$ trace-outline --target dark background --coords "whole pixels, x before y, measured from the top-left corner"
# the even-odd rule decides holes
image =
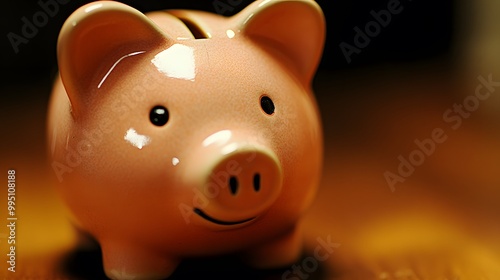
[[[449,59],[453,44],[456,40],[456,34],[461,31],[454,27],[457,4],[452,0],[400,0],[404,9],[400,14],[392,16],[391,23],[380,32],[360,54],[352,55],[352,63],[347,63],[338,44],[343,41],[352,45],[355,33],[353,28],[357,26],[363,29],[367,22],[373,20],[369,11],[387,9],[388,0],[365,1],[355,0],[318,0],[319,5],[323,8],[327,23],[327,39],[323,58],[319,70],[342,71],[380,64],[410,62],[438,59]],[[19,52],[16,54],[7,37],[9,31],[21,35],[23,23],[20,18],[25,17],[32,22],[33,15],[41,9],[37,1],[19,0],[17,1],[5,1],[2,5],[1,27],[0,32],[1,37],[2,75],[2,86],[19,83],[25,84],[42,80],[50,80],[56,71],[56,46],[58,33],[64,21],[75,9],[91,1],[71,0],[66,4],[60,6],[60,10],[54,17],[50,18],[47,24],[38,30],[38,34],[27,43],[19,45]],[[144,12],[165,9],[198,9],[213,12],[217,12],[213,1],[209,0],[175,1],[171,0],[143,1],[134,1],[126,0],[121,2],[128,4]],[[235,6],[233,11],[223,14],[229,16],[244,8],[251,0],[242,0],[241,4]],[[219,0],[226,4],[227,0]]]

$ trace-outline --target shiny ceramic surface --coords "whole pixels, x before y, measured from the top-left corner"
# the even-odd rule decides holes
[[[315,1],[301,0],[279,1],[267,0],[255,2],[236,15],[228,18],[204,12],[176,10],[144,14],[121,3],[104,1],[91,3],[78,9],[64,24],[58,41],[58,56],[60,75],[55,84],[50,104],[47,133],[50,163],[58,190],[74,216],[75,223],[96,238],[102,246],[105,273],[112,278],[152,279],[169,276],[182,259],[187,257],[234,253],[250,264],[260,268],[274,267],[290,264],[299,256],[302,247],[299,220],[314,198],[322,165],[322,133],[319,114],[311,88],[311,82],[322,52],[325,31],[324,17]]]

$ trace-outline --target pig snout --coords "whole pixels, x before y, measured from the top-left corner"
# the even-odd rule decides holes
[[[197,186],[198,192],[204,196],[204,203],[195,206],[193,210],[200,218],[209,224],[213,224],[227,226],[247,223],[257,218],[270,208],[279,196],[282,188],[282,170],[280,162],[274,152],[266,148],[245,143],[231,143],[212,149],[212,155],[199,158],[198,162],[201,166],[201,172]]]

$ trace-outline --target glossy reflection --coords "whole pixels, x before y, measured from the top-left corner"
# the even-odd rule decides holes
[[[124,141],[125,140],[135,147],[139,149],[141,149],[145,146],[149,144],[151,141],[149,136],[138,134],[136,130],[133,128],[129,128],[131,129],[128,129],[124,137]]]
[[[174,44],[169,48],[157,54],[151,61],[153,65],[155,65],[159,72],[160,72],[171,78],[181,79],[186,80],[194,81],[196,73],[195,72],[195,61],[194,52],[193,48],[180,44]]]
[[[123,59],[140,54],[144,53],[146,51],[137,51],[139,52],[134,52],[124,56],[117,60],[113,65],[108,71],[100,82],[98,86],[98,88],[101,88],[102,85],[110,74],[114,69]]]
[[[88,7],[85,9],[85,13],[88,13],[94,10],[101,8],[104,5],[100,4],[96,4],[92,5]]]
[[[237,150],[240,145],[237,143],[232,143],[226,146],[221,149],[221,153],[222,155],[226,155],[232,153]]]
[[[233,30],[229,29],[225,31],[227,32],[226,33],[227,37],[231,39],[234,38],[235,34],[235,32]]]
[[[215,144],[219,145],[223,145],[229,141],[229,140],[232,136],[232,134],[230,130],[224,130],[217,132],[207,137],[202,143],[203,146],[206,147]]]

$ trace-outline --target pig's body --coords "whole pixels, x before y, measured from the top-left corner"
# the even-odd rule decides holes
[[[60,39],[58,53],[62,79],[56,81],[49,109],[48,129],[51,164],[56,176],[58,189],[80,226],[94,236],[101,244],[106,272],[111,277],[161,278],[169,275],[183,258],[239,252],[246,261],[258,267],[271,267],[292,263],[300,253],[301,244],[298,220],[313,199],[320,175],[322,152],[322,138],[318,111],[309,85],[321,51],[323,26],[319,26],[319,38],[312,49],[310,65],[298,65],[294,50],[280,51],[281,45],[260,36],[245,36],[245,32],[262,31],[258,21],[249,27],[241,23],[261,10],[265,20],[267,10],[254,4],[235,17],[227,19],[204,13],[176,11],[169,14],[158,12],[148,15],[152,23],[122,4],[103,2],[88,5],[85,13],[72,17],[78,23],[74,32],[68,25],[63,28]],[[123,20],[131,26],[129,31],[105,30],[92,41],[89,37],[101,13],[110,19],[109,11],[118,21]],[[210,38],[196,39],[177,17],[192,20]],[[283,1],[280,5],[286,8],[291,2],[317,13],[317,22],[324,24],[318,7],[311,1]],[[168,110],[168,121],[162,125],[161,120],[163,108]],[[141,40],[119,32],[145,34]],[[160,123],[152,115],[154,106],[163,106],[153,114],[159,117]],[[272,106],[262,98],[272,99]],[[105,40],[112,40],[110,48]]]

